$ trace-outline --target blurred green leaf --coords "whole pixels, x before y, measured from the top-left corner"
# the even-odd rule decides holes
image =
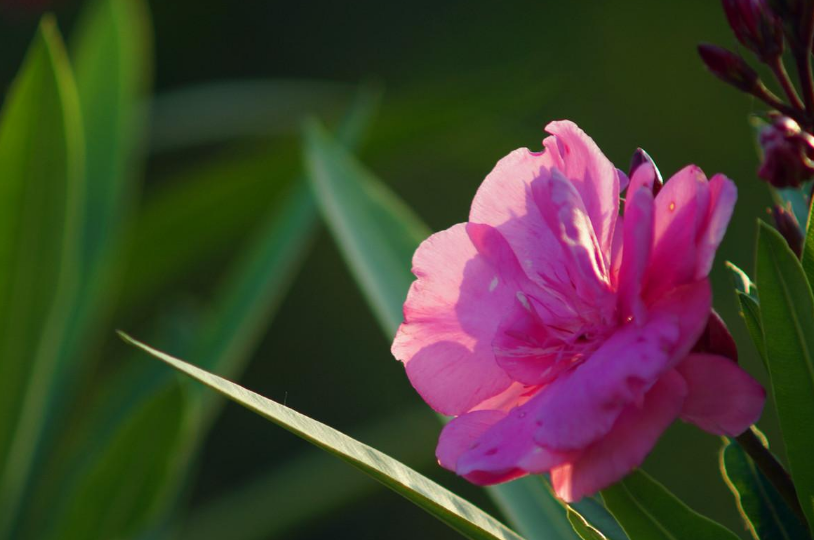
[[[18,509],[19,499],[27,481],[36,443],[46,411],[60,346],[65,334],[72,295],[78,282],[78,230],[83,192],[82,128],[76,88],[61,38],[52,19],[45,17],[5,101],[0,119],[0,407],[4,418],[0,431],[0,538],[9,532]]]
[[[814,424],[810,421],[814,410],[814,297],[801,264],[781,235],[767,224],[759,222],[756,272],[761,318],[771,382],[792,476],[800,502],[810,527],[814,526],[814,464],[811,459],[811,451],[814,446]]]
[[[707,540],[737,540],[737,536],[719,524],[693,511],[658,482],[642,471],[637,469],[611,487],[602,491],[602,496],[607,507],[620,523],[631,540],[674,540],[678,539]]]
[[[152,152],[163,152],[250,137],[264,137],[288,133],[297,128],[304,115],[314,114],[339,116],[353,90],[351,85],[322,81],[292,80],[247,80],[241,81],[212,82],[165,92],[157,96],[152,105],[151,135],[150,140]]]
[[[363,498],[379,491],[382,486],[338,462],[327,453],[314,449],[281,463],[277,463],[266,472],[260,472],[252,480],[200,507],[184,522],[179,538],[193,540],[257,540],[280,537],[293,530],[353,504]],[[360,433],[359,440],[364,441],[405,463],[435,464],[434,456],[426,452],[426,448],[434,444],[433,426],[437,426],[436,420],[424,408],[409,411],[365,427]]]
[[[431,232],[401,200],[365,169],[326,133],[319,124],[313,121],[307,125],[305,133],[305,159],[311,183],[323,216],[359,285],[388,339],[392,338],[402,320],[402,305],[414,276],[410,273],[412,255],[419,244]],[[487,489],[503,513],[529,539],[576,538],[564,509],[552,496],[541,478],[531,476]]]
[[[802,255],[802,264],[809,284],[814,284],[814,226],[812,217],[809,213],[809,218],[806,223],[806,227],[804,245]]]
[[[599,531],[588,523],[581,515],[571,508],[567,508],[567,517],[574,530],[582,540],[607,540],[607,538]]]
[[[771,483],[758,469],[738,443],[728,440],[722,448],[720,455],[721,471],[729,488],[735,497],[739,511],[755,540],[804,540],[809,538],[808,532]]]
[[[333,454],[374,478],[428,512],[470,539],[520,539],[520,537],[476,507],[386,455],[302,414],[210,373],[144,345],[124,334],[120,334],[126,341],[213,389],[235,402],[258,414],[311,443]]]
[[[731,262],[727,261],[725,266],[730,273],[735,290],[736,295],[740,308],[740,314],[763,363],[764,367],[768,370],[766,359],[763,332],[760,321],[759,305],[757,299],[757,289],[746,273]]]

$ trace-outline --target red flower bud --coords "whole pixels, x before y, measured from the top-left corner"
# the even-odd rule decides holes
[[[702,44],[698,46],[698,51],[706,67],[716,76],[725,82],[747,93],[751,93],[758,89],[760,85],[759,76],[740,56],[723,48],[709,44]]]
[[[780,20],[766,4],[764,0],[723,0],[722,2],[729,24],[739,41],[758,56],[762,61],[767,61],[781,55],[783,51],[783,28]]]
[[[784,238],[791,249],[800,258],[802,253],[804,242],[803,232],[798,221],[790,207],[784,207],[776,204],[772,209],[772,214],[778,231]]]
[[[708,321],[703,333],[693,348],[693,352],[699,352],[715,354],[726,357],[736,362],[738,361],[738,353],[736,344],[726,325],[714,309],[712,309]]]
[[[772,123],[761,129],[759,140],[764,152],[763,162],[758,171],[758,176],[777,188],[792,187],[797,187],[814,174],[814,137],[810,134],[802,131],[798,123],[792,119],[781,115],[776,115]]]
[[[781,21],[784,31],[794,50],[808,49],[807,34],[811,24],[811,19],[814,14],[814,0],[767,0],[768,4],[772,10]]]

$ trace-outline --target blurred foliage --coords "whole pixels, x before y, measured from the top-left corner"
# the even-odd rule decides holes
[[[3,527],[24,537],[152,534],[200,530],[203,514],[249,493],[268,490],[269,503],[254,538],[329,538],[340,537],[447,538],[449,530],[397,497],[345,481],[339,462],[312,465],[348,491],[322,501],[310,498],[286,471],[312,452],[302,442],[229,404],[221,413],[200,391],[134,354],[115,338],[114,329],[124,328],[171,353],[206,362],[206,367],[365,441],[370,424],[390,426],[369,439],[393,455],[497,516],[497,509],[481,491],[431,464],[436,425],[389,353],[389,345],[330,238],[318,229],[315,210],[301,180],[299,123],[314,114],[336,127],[350,108],[360,82],[374,78],[384,90],[381,106],[360,150],[360,159],[435,231],[464,220],[475,189],[497,160],[517,146],[539,147],[544,124],[559,117],[575,119],[621,169],[637,146],[645,147],[667,176],[689,162],[736,179],[740,203],[714,269],[715,304],[741,344],[749,342],[722,263],[730,259],[753,276],[754,218],[770,200],[754,173],[757,162],[746,117],[754,105],[713,81],[696,57],[695,43],[704,40],[732,43],[718,2],[658,3],[632,0],[624,4],[512,0],[498,5],[486,2],[341,3],[153,1],[148,8],[137,0],[62,1],[54,4],[60,29],[68,36],[70,60],[52,22],[37,30],[37,11],[0,10],[0,87],[4,101],[3,123],[32,123],[0,129],[1,230],[26,221],[43,224],[23,259],[15,254],[18,239],[0,239],[0,292],[10,286],[25,310],[53,311],[65,325],[41,343],[35,361],[9,362],[9,358],[33,358],[31,338],[43,329],[27,328],[0,342],[1,399],[0,452],[23,456],[0,481]],[[749,537],[717,472],[718,440],[678,423],[662,440],[644,466],[690,506]],[[769,381],[755,350],[741,345],[741,362],[763,382]],[[23,317],[0,303],[0,331],[45,317]],[[232,308],[253,320],[248,336],[222,323]],[[298,523],[272,518],[295,512],[280,500],[314,504]],[[774,411],[768,407],[760,426],[772,441],[781,441]],[[38,187],[76,175],[77,195]],[[425,451],[397,443],[409,430],[419,430]],[[36,177],[23,179],[14,169],[25,156],[36,165]],[[26,434],[9,449],[12,425],[24,425]],[[29,412],[16,411],[21,391],[31,394]],[[43,198],[26,205],[11,203],[24,196]],[[26,154],[16,146],[25,140],[37,143]],[[6,189],[28,189],[28,195],[6,196]],[[401,423],[414,410],[421,423]],[[63,241],[75,247],[61,261]]]

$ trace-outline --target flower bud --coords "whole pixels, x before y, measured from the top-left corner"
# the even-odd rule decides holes
[[[763,0],[722,0],[723,7],[730,26],[738,40],[746,47],[756,54],[761,60],[766,61],[780,56],[783,51],[783,28],[780,20]]]
[[[663,178],[657,166],[648,153],[641,148],[637,148],[631,158],[628,177],[632,179],[637,169],[642,165],[646,163],[649,163],[655,173],[655,177],[653,185],[653,196],[657,195],[663,185]]]
[[[777,114],[772,122],[761,130],[759,140],[764,153],[763,162],[758,171],[758,176],[778,188],[797,187],[814,174],[814,137],[802,130],[797,122],[790,118]]]
[[[716,76],[725,82],[747,93],[751,93],[759,88],[760,83],[758,74],[738,55],[721,47],[709,44],[702,44],[698,46],[698,51],[706,67]]]
[[[776,204],[772,209],[772,214],[778,231],[782,235],[793,252],[799,257],[801,257],[804,241],[803,232],[798,221],[790,207],[784,207]]]
[[[703,333],[693,348],[693,352],[698,352],[714,354],[726,357],[736,362],[738,361],[738,353],[736,344],[725,323],[715,310],[712,309],[708,321]]]
[[[785,33],[791,44],[793,49],[797,50],[808,49],[807,35],[808,27],[811,23],[811,18],[814,14],[814,0],[768,0],[768,5],[780,20]]]

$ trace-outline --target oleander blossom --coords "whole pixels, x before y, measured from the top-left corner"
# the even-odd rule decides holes
[[[730,358],[694,349],[711,314],[710,266],[733,211],[737,188],[723,174],[708,181],[700,169],[690,164],[663,185],[653,162],[644,158],[629,178],[612,165],[590,138],[569,120],[549,123],[542,153],[520,148],[499,161],[481,185],[472,204],[469,221],[430,236],[416,251],[413,262],[414,281],[404,305],[404,319],[391,349],[395,357],[404,362],[411,383],[433,410],[455,417],[442,431],[436,453],[441,465],[477,484],[496,484],[528,474],[549,472],[558,497],[573,502],[612,484],[640,464],[666,428],[678,417],[714,434],[739,435],[759,418],[765,398],[764,390]]]

